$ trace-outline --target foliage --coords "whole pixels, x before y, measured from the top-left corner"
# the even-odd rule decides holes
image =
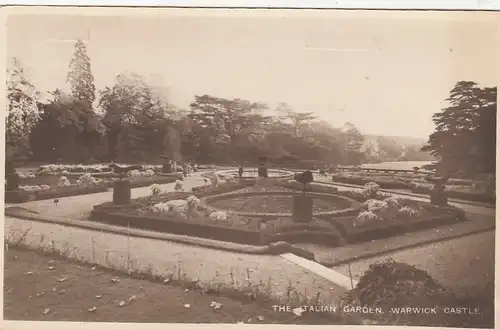
[[[435,156],[440,158],[440,170],[444,172],[487,173],[495,173],[496,159],[496,102],[497,88],[479,87],[475,82],[467,81],[459,81],[453,88],[448,99],[449,105],[433,116],[433,120],[436,125],[435,132],[430,135],[428,143],[422,150],[429,151]]]
[[[21,65],[20,61],[14,57],[11,67],[7,69],[7,90],[6,97],[7,113],[5,135],[6,133],[6,158],[12,160],[21,160],[30,156],[30,151],[29,136],[33,128],[40,118],[40,111],[38,105],[39,94],[36,90],[34,85],[29,81],[24,70]]]
[[[82,40],[78,40],[75,45],[75,51],[69,65],[70,69],[67,76],[67,82],[70,84],[72,96],[79,100],[87,102],[89,107],[91,107],[96,98],[95,93],[94,77],[93,77],[91,69],[91,62],[87,53],[87,49],[85,44]]]

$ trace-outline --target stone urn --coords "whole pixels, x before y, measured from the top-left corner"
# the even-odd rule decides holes
[[[311,171],[307,171],[295,175],[295,180],[303,185],[303,191],[302,195],[295,195],[293,198],[292,221],[297,222],[304,223],[311,222],[313,217],[313,198],[306,194],[306,190],[307,184],[313,182],[314,179]]]

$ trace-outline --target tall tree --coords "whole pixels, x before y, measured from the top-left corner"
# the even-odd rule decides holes
[[[249,150],[248,148],[254,149],[249,142],[258,130],[269,118],[261,113],[268,107],[262,103],[239,99],[229,99],[207,95],[197,95],[194,102],[191,103],[191,110],[190,117],[196,125],[198,125],[211,135],[215,137],[215,142],[218,146],[213,149],[218,150],[217,154],[226,159],[232,155],[237,158],[245,157]],[[222,152],[222,149],[228,150],[228,147],[230,152]]]
[[[448,99],[449,106],[434,114],[433,119],[436,126],[435,132],[430,135],[428,142],[421,150],[429,152],[440,160],[439,164],[442,171],[451,172],[457,171],[469,173],[485,172],[494,173],[496,160],[496,134],[497,88],[481,88],[473,81],[459,81],[453,88]]]
[[[286,103],[280,103],[276,110],[283,114],[283,118],[291,122],[295,136],[299,136],[301,129],[305,124],[310,122],[313,120],[317,119],[313,112],[296,112],[289,107]]]
[[[361,163],[362,157],[361,149],[364,143],[365,138],[364,137],[359,130],[354,124],[348,122],[344,124],[343,131],[345,135],[345,147],[347,154],[347,160],[349,164],[353,165],[357,165]]]
[[[119,156],[135,157],[141,159],[151,156],[159,157],[171,144],[165,142],[165,135],[173,137],[178,140],[177,136],[172,133],[172,120],[169,116],[168,105],[161,95],[156,95],[151,87],[142,76],[134,74],[119,74],[114,85],[101,91],[101,96],[99,100],[99,105],[104,111],[103,122],[107,129],[106,133],[108,140],[108,155],[111,160],[115,160]]]
[[[28,79],[20,62],[17,58],[13,58],[12,65],[7,70],[7,86],[6,101],[7,107],[6,130],[6,158],[15,160],[27,158],[30,152],[29,137],[32,129],[40,118],[40,112],[38,104],[39,95],[34,86]]]
[[[91,62],[87,52],[86,44],[81,40],[77,40],[75,44],[74,54],[70,61],[69,70],[67,77],[67,82],[70,84],[72,96],[77,99],[82,100],[88,103],[89,107],[91,107],[96,98],[95,94],[96,88],[94,84],[94,79],[91,68]]]

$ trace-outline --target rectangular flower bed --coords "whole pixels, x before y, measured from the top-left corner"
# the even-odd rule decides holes
[[[451,207],[439,207],[428,204],[422,205],[424,210],[420,217],[416,218],[385,220],[375,221],[360,227],[354,227],[354,217],[345,217],[332,219],[332,224],[334,224],[343,235],[349,244],[369,241],[398,235],[455,223],[465,220],[465,216],[463,211],[457,208]]]
[[[121,226],[128,226],[141,229],[220,240],[243,244],[260,245],[261,238],[257,219],[244,219],[238,223],[220,224],[206,215],[206,217],[181,218],[175,214],[164,212],[156,213],[149,209],[152,205],[169,201],[185,199],[193,194],[199,198],[210,195],[233,191],[247,187],[251,184],[249,182],[228,182],[214,187],[210,185],[200,187],[192,193],[180,191],[166,193],[133,199],[130,205],[113,205],[111,201],[93,207],[90,220]]]
[[[105,182],[103,184],[89,185],[82,185],[76,184],[66,187],[50,187],[49,189],[37,190],[33,190],[31,191],[19,189],[15,191],[5,191],[5,203],[22,203],[37,200],[43,200],[59,198],[104,192],[108,191],[108,186]]]

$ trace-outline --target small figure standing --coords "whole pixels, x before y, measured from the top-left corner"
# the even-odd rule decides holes
[[[189,165],[186,163],[184,163],[183,166],[183,176],[186,177],[188,176],[189,169]]]
[[[242,178],[244,170],[242,165],[239,165],[238,170],[238,174],[239,178]]]

